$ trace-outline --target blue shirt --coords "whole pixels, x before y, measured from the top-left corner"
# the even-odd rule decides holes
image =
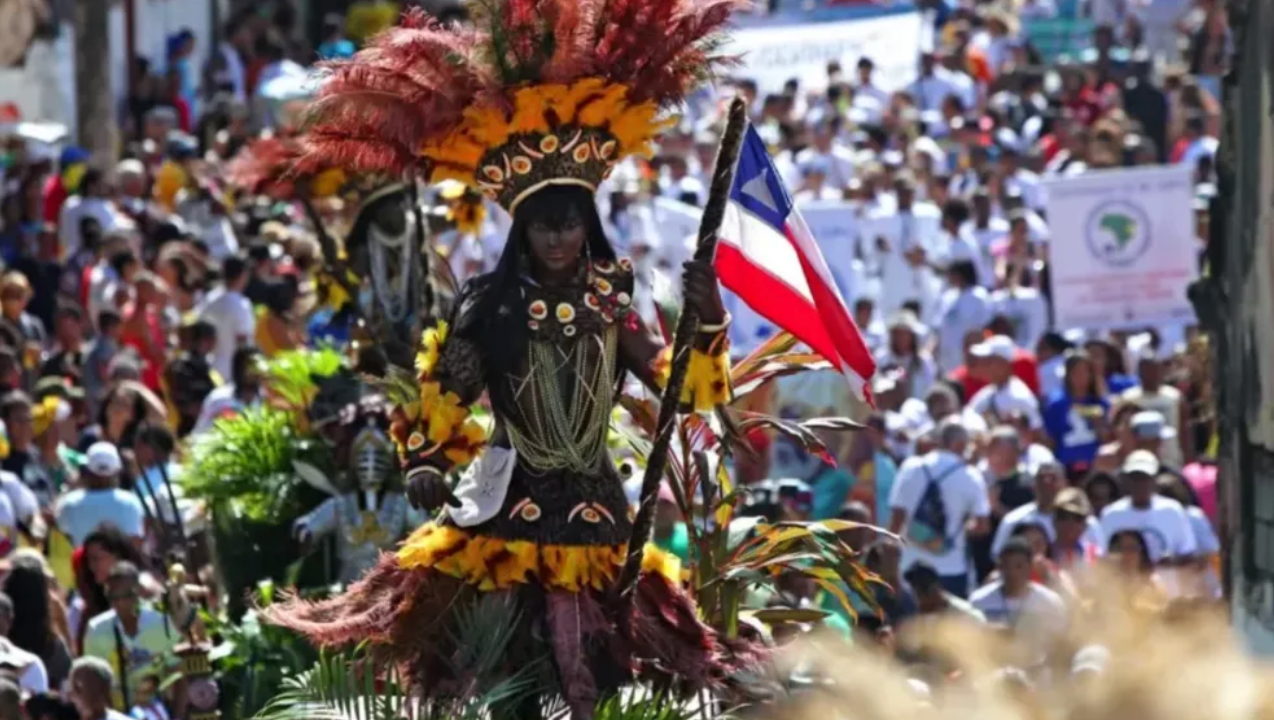
[[[1096,422],[1091,415],[1096,413],[1098,408],[1103,416],[1109,411],[1109,402],[1103,398],[1089,397],[1077,402],[1064,391],[1053,394],[1046,405],[1043,414],[1043,424],[1054,444],[1054,454],[1058,461],[1067,466],[1079,463],[1093,463],[1100,445]]]
[[[1118,395],[1131,388],[1139,385],[1139,381],[1137,377],[1125,374],[1112,374],[1106,378],[1106,383],[1108,391],[1114,395]]]

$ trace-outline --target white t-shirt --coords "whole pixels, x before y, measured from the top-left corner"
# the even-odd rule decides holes
[[[946,515],[945,535],[952,545],[945,553],[936,554],[909,542],[903,547],[902,570],[919,560],[927,561],[941,576],[958,576],[968,572],[966,521],[971,517],[985,518],[990,515],[990,506],[983,478],[979,471],[951,452],[944,450],[936,450],[921,457],[908,459],[899,470],[892,488],[889,502],[892,509],[905,511],[906,517],[901,533],[906,539],[909,527],[931,480],[938,483]]]
[[[224,380],[230,381],[233,356],[239,345],[238,338],[245,337],[251,341],[255,333],[255,316],[250,302],[242,293],[227,290],[223,287],[212,291],[198,312],[199,318],[216,326],[216,341],[213,357],[213,366]]]
[[[1101,520],[1102,533],[1108,540],[1121,530],[1139,530],[1145,539],[1152,561],[1156,562],[1167,557],[1194,556],[1198,551],[1198,546],[1192,526],[1182,505],[1175,500],[1154,494],[1148,508],[1134,508],[1130,498],[1122,498],[1103,509]]]
[[[980,286],[965,289],[949,288],[944,291],[937,305],[931,326],[936,328],[938,343],[936,352],[939,369],[946,374],[954,370],[964,363],[964,339],[969,332],[983,329],[991,319],[991,304],[985,289]]]
[[[1129,388],[1120,395],[1121,400],[1135,404],[1143,409],[1157,411],[1163,416],[1167,425],[1180,433],[1180,412],[1182,396],[1177,388],[1163,384],[1155,393],[1148,393],[1140,386]],[[1162,442],[1157,454],[1164,464],[1179,467],[1184,464],[1179,442],[1174,438]]]
[[[40,657],[17,646],[6,638],[0,638],[0,642],[3,646],[0,650],[0,655],[3,659],[3,665],[13,667],[19,671],[18,680],[20,689],[31,694],[45,693],[50,690],[47,670],[45,665]]]
[[[1049,326],[1049,314],[1047,302],[1037,289],[1033,288],[998,289],[991,294],[991,314],[1007,317],[1013,329],[1013,339],[1019,347],[1034,348]]]
[[[1221,546],[1211,522],[1205,513],[1198,507],[1191,506],[1184,509],[1196,539],[1197,555],[1214,555],[1220,552]]]
[[[63,496],[58,505],[56,515],[58,527],[69,536],[76,547],[80,546],[92,532],[105,525],[114,525],[127,536],[139,538],[144,536],[144,511],[138,498],[133,494],[117,488],[96,490],[76,489]]]
[[[237,397],[234,384],[227,383],[212,390],[204,400],[192,434],[199,434],[212,428],[216,420],[228,412],[235,413],[242,411],[244,407]]]
[[[1044,529],[1051,542],[1056,542],[1056,537],[1052,513],[1040,511],[1036,503],[1032,502],[1013,509],[1004,516],[994,535],[991,551],[992,556],[996,558],[1017,527],[1023,525],[1039,525]],[[1090,515],[1087,520],[1087,528],[1082,538],[1086,542],[1092,543],[1096,547],[1104,551],[1105,545],[1100,523]]]
[[[13,473],[6,471],[0,471],[0,491],[7,502],[8,509],[0,512],[7,513],[7,518],[10,522],[15,521],[30,523],[39,511],[39,502],[34,492]],[[4,521],[6,517],[0,516],[0,522]]]
[[[1007,626],[1014,629],[1019,637],[1026,636],[1039,641],[1041,653],[1045,652],[1050,642],[1063,632],[1066,626],[1066,613],[1065,604],[1057,593],[1037,583],[1030,583],[1026,593],[1018,597],[1005,597],[1001,581],[996,581],[974,591],[970,597],[970,603],[985,615],[988,623]]]
[[[59,213],[58,225],[61,259],[64,263],[74,257],[81,249],[83,245],[81,222],[87,218],[96,219],[103,234],[110,233],[119,223],[119,214],[111,200],[100,198],[87,198],[77,195],[71,195],[64,203]]]
[[[968,403],[971,410],[984,416],[990,413],[1003,420],[1012,415],[1020,414],[1026,418],[1031,429],[1038,429],[1042,427],[1042,420],[1038,400],[1018,377],[1013,376],[1002,386],[988,385],[979,390]]]

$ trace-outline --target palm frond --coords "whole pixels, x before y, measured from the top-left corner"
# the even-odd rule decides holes
[[[353,653],[335,653],[322,655],[311,669],[284,681],[282,692],[274,698],[255,716],[255,720],[398,720],[409,715],[411,701],[392,670],[387,677],[378,678],[370,661]]]

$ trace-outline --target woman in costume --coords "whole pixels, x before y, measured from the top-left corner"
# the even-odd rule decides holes
[[[633,528],[628,503],[606,446],[611,412],[629,372],[655,389],[665,381],[670,355],[634,312],[632,263],[616,256],[602,229],[592,194],[616,163],[632,153],[645,153],[666,123],[659,118],[724,60],[713,53],[736,0],[497,0],[476,7],[473,27],[445,27],[415,11],[348,62],[335,64],[315,106],[308,144],[314,158],[361,172],[422,174],[432,182],[461,180],[505,207],[514,220],[497,269],[466,285],[449,319],[423,333],[414,373],[386,383],[397,388],[391,433],[399,447],[412,502],[429,510],[445,508],[341,597],[315,604],[295,602],[269,609],[268,616],[326,646],[369,642],[377,658],[394,663],[423,698],[455,697],[470,679],[455,676],[456,621],[463,609],[496,592],[512,600],[519,625],[504,661],[509,674],[541,657],[551,657],[557,691],[578,717],[590,717],[596,701],[639,675],[694,689],[720,681],[745,656],[700,621],[674,560],[648,547],[632,604],[619,602],[615,587]],[[699,411],[729,400],[726,319],[711,265],[691,262],[684,269],[685,297],[702,319],[680,402]],[[496,420],[490,438],[468,409],[486,394]],[[447,481],[476,458],[454,489]]]

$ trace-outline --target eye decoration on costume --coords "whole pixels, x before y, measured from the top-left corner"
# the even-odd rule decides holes
[[[548,307],[546,302],[542,300],[536,300],[529,305],[528,310],[531,317],[536,320],[542,320],[546,318],[548,313]]]
[[[556,316],[559,322],[566,324],[573,322],[576,316],[575,308],[568,303],[562,302],[557,305],[556,312]]]

